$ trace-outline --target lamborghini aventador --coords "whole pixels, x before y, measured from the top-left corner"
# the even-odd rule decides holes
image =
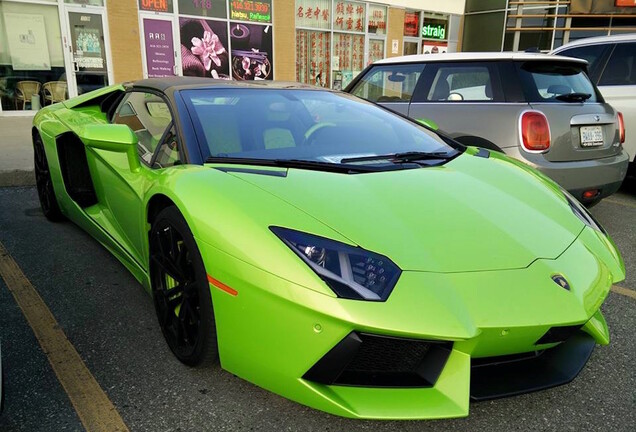
[[[53,222],[68,219],[87,231],[125,265],[152,297],[165,342],[180,361],[190,366],[214,364],[259,386],[316,409],[347,417],[397,419],[467,416],[470,400],[488,399],[542,389],[571,381],[583,368],[596,344],[609,343],[608,329],[600,309],[612,284],[624,279],[624,264],[612,240],[581,204],[540,172],[500,153],[466,146],[375,104],[344,93],[292,83],[243,83],[187,78],[145,80],[108,87],[41,109],[34,119],[33,138],[38,193],[44,215]]]

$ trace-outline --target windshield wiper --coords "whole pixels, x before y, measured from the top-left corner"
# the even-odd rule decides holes
[[[587,93],[573,92],[571,93],[558,95],[554,98],[556,99],[567,102],[583,102],[590,98],[591,98],[592,95]]]
[[[206,163],[240,164],[249,165],[304,169],[340,173],[361,173],[385,171],[396,169],[390,166],[385,166],[379,167],[375,166],[355,165],[340,163],[336,163],[295,159],[270,159],[248,158],[211,156],[206,159]]]
[[[449,160],[456,156],[457,152],[453,153],[445,152],[419,152],[413,151],[411,152],[406,152],[390,154],[358,157],[346,158],[342,159],[340,163],[362,162],[366,161],[387,160],[395,163],[412,162],[420,160]]]

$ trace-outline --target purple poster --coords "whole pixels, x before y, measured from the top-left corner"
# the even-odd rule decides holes
[[[154,78],[170,76],[175,76],[174,67],[175,63],[174,58],[174,51],[172,29],[172,23],[168,21],[152,19],[143,19],[147,70],[149,78]]]

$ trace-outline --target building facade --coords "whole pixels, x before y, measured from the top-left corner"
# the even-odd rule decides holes
[[[466,0],[462,44],[462,51],[521,51],[529,49],[537,49],[541,51],[549,51],[571,41],[587,37],[636,32],[636,0],[554,0],[550,1],[522,0]]]
[[[185,75],[238,80],[290,80],[341,89],[369,63],[381,58],[406,54],[457,51],[465,0],[388,0],[375,2],[340,0],[0,0],[0,116],[31,114],[40,107],[114,83],[144,78]]]

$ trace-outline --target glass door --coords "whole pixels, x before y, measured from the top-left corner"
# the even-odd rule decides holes
[[[71,63],[69,82],[69,89],[72,95],[79,95],[109,85],[109,63],[107,57],[107,38],[105,32],[105,18],[103,10],[87,8],[77,8],[66,6],[67,19],[68,45]]]
[[[403,43],[403,55],[411,55],[418,54],[419,52],[419,40],[415,40],[409,39],[405,37]]]
[[[142,51],[144,70],[144,77],[149,78],[159,78],[163,77],[176,76],[180,74],[177,52],[175,49],[174,36],[176,34],[175,21],[172,17],[165,17],[154,14],[150,14],[140,13],[140,27],[142,30],[141,42],[143,47]]]

